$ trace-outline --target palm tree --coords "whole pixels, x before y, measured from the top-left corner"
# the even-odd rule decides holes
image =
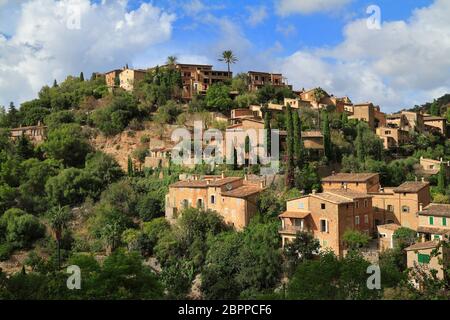
[[[238,60],[231,50],[227,50],[222,53],[222,58],[219,58],[218,60],[227,64],[228,69],[228,73],[229,75],[231,71],[230,66],[231,64],[235,64]]]
[[[177,57],[175,56],[171,56],[167,57],[167,59],[166,64],[170,66],[174,66],[176,65],[178,61],[177,62]]]
[[[49,211],[48,216],[48,221],[57,241],[58,261],[58,267],[60,270],[61,266],[60,245],[63,231],[67,228],[68,224],[72,217],[72,213],[68,206],[61,207],[60,204],[58,207],[54,207]]]

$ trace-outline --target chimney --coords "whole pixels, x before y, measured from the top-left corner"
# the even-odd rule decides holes
[[[423,210],[423,204],[421,203],[419,203],[419,212],[422,212]]]
[[[223,170],[221,173],[221,178],[224,179],[225,178],[225,174]]]
[[[422,182],[425,182],[425,178],[423,176],[421,179]]]
[[[346,192],[348,190],[348,186],[347,183],[344,183],[343,188]]]
[[[333,176],[335,175],[335,171],[333,170],[331,173],[332,177]]]
[[[317,190],[315,189],[314,190],[313,188],[312,193],[314,196],[317,192]]]
[[[206,184],[209,185],[210,185],[210,180],[206,180]]]
[[[244,181],[248,181],[248,176],[246,173],[244,176]]]
[[[415,182],[418,182],[418,178],[419,177],[415,176]]]
[[[440,161],[442,164],[443,162],[443,158],[441,156]]]
[[[265,180],[261,180],[260,183],[260,188],[263,189],[265,188]]]

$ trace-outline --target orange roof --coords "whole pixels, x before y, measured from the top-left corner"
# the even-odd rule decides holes
[[[290,211],[286,211],[279,215],[280,218],[296,218],[303,219],[307,217],[311,213],[308,211],[296,212]]]
[[[420,212],[419,213],[420,215],[429,216],[431,216],[450,217],[450,204],[440,204],[432,203],[427,206]]]
[[[229,191],[222,192],[222,196],[226,197],[241,198],[245,198],[249,196],[253,195],[262,191],[263,189],[258,186],[254,185],[245,185],[243,186],[237,187],[236,189]]]
[[[429,185],[429,183],[427,182],[419,182],[409,181],[402,184],[398,187],[393,189],[394,193],[415,193],[419,191],[425,187]]]
[[[433,241],[427,241],[429,242],[417,243],[412,245],[404,249],[407,251],[417,250],[432,249],[437,247],[438,243],[439,242]]]
[[[321,180],[324,182],[365,182],[376,176],[378,176],[378,173],[339,173],[326,177]]]
[[[171,188],[198,188],[215,187],[219,187],[224,185],[228,183],[231,183],[240,180],[244,179],[240,177],[225,177],[227,178],[222,178],[215,180],[185,180],[179,181],[170,185]]]

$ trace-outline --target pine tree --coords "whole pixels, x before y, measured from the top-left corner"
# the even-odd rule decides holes
[[[365,160],[365,151],[363,137],[363,130],[361,125],[359,123],[357,126],[357,134],[355,142],[356,152],[357,158],[361,165],[362,164],[363,164]]]
[[[332,155],[331,136],[330,129],[328,113],[326,112],[324,113],[323,124],[323,130],[322,128],[324,139],[324,147],[325,155],[329,161],[330,159],[331,161]]]
[[[286,140],[287,156],[286,163],[287,161],[286,174],[286,179],[285,183],[287,188],[292,188],[294,184],[294,138],[293,125],[292,112],[290,104],[287,104],[286,109],[286,120],[287,136]]]
[[[440,170],[438,176],[438,189],[439,193],[444,194],[445,194],[446,188],[446,176],[445,167],[443,163],[441,163],[440,168]]]
[[[269,111],[267,110],[266,109],[264,116],[264,128],[266,129],[265,144],[267,148],[267,154],[270,155],[271,153],[271,122],[270,124],[271,119],[271,115]]]
[[[238,170],[238,159],[237,150],[238,149],[234,148],[233,153],[233,170]]]
[[[440,109],[438,104],[436,100],[433,100],[435,101],[431,104],[430,111],[431,115],[434,116],[440,116]]]
[[[82,71],[80,74],[80,78],[79,76],[80,80],[80,81],[84,81],[84,75]]]
[[[293,112],[293,128],[294,144],[295,164],[298,169],[301,170],[303,165],[302,152],[303,154],[302,132],[302,128],[300,116],[298,111],[294,111],[296,112]]]

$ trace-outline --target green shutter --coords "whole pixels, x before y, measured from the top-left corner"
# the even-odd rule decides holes
[[[447,222],[445,221],[447,221],[445,217],[443,217],[442,220],[442,224],[443,226],[447,226]]]
[[[434,235],[434,240],[440,240],[440,236],[438,235]]]
[[[429,217],[429,224],[432,225],[434,224],[434,217]]]
[[[424,254],[422,254],[418,253],[418,262],[424,264],[428,264],[430,261],[430,255]]]

